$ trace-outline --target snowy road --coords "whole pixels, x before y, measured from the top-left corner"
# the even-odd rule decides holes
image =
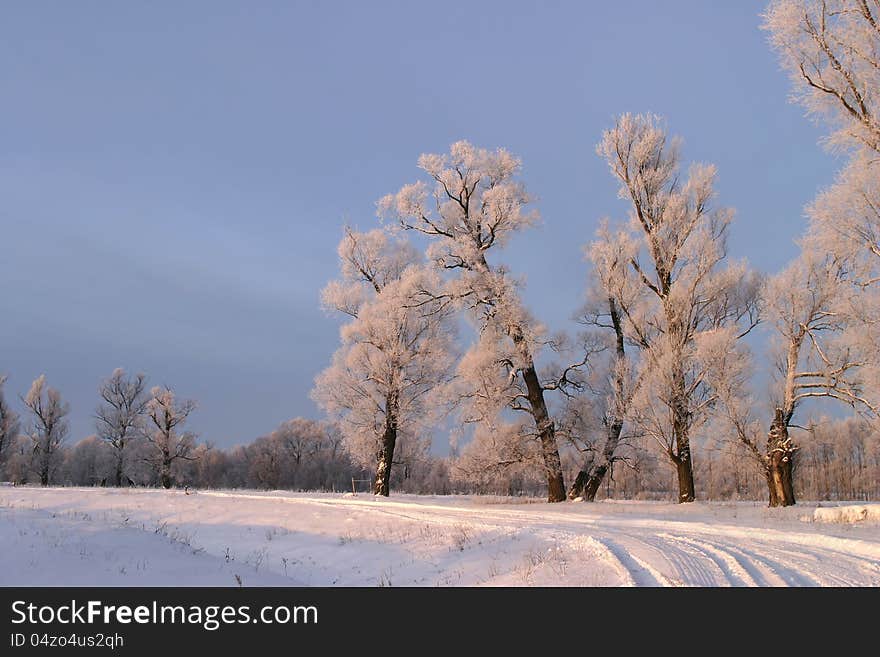
[[[550,505],[506,498],[398,496],[388,499],[312,494],[202,491],[187,496],[182,491],[0,488],[0,553],[15,560],[15,567],[0,570],[0,584],[207,585],[292,585],[404,586],[467,585],[675,586],[880,586],[880,523],[874,521],[834,524],[811,522],[815,504],[775,510],[751,503],[678,505],[643,502]]]

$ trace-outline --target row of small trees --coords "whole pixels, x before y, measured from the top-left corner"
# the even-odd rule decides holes
[[[117,486],[132,483],[133,462],[145,464],[163,487],[170,488],[174,482],[173,472],[179,462],[193,460],[196,444],[195,435],[182,429],[196,405],[192,400],[179,400],[168,386],[156,386],[148,391],[144,374],[130,376],[118,368],[99,387],[101,402],[94,414],[96,433],[92,441],[102,444],[112,467],[101,482]],[[26,412],[22,421],[4,395],[5,377],[0,377],[0,465],[18,481],[35,480],[44,486],[57,482],[57,475],[65,459],[65,445],[69,431],[67,418],[70,408],[57,389],[47,385],[45,376],[40,375],[21,399]],[[81,449],[90,447],[88,442]]]
[[[297,418],[281,424],[276,430],[247,444],[224,449],[217,448],[206,442],[197,443],[187,459],[175,461],[170,470],[174,486],[204,488],[229,488],[307,490],[351,490],[352,478],[361,479],[367,477],[351,460],[341,447],[338,433],[327,423]],[[112,485],[116,464],[114,448],[96,436],[91,436],[68,448],[55,481],[67,485]],[[159,474],[146,457],[151,445],[145,441],[135,441],[128,447],[123,469],[123,482],[141,485],[156,486],[161,484]]]
[[[623,114],[603,136],[596,153],[606,160],[629,212],[625,221],[605,220],[585,251],[592,270],[581,318],[586,330],[575,340],[549,335],[522,304],[518,281],[496,256],[512,236],[535,224],[539,218],[520,175],[521,161],[502,148],[491,152],[460,141],[446,154],[424,154],[417,161],[425,178],[379,200],[379,216],[387,225],[364,233],[347,229],[339,250],[342,277],[324,289],[324,303],[348,317],[333,364],[316,379],[314,397],[339,424],[348,448],[376,471],[375,493],[386,495],[397,445],[426,439],[437,420],[454,410],[455,425],[474,428],[467,449],[475,468],[488,472],[539,459],[550,503],[566,499],[560,444],[570,444],[585,455],[567,497],[591,500],[615,462],[626,462],[626,445],[651,443],[675,470],[680,503],[695,500],[693,438],[715,431],[748,451],[765,483],[771,506],[795,504],[795,416],[805,401],[823,397],[873,417],[877,413],[878,293],[880,242],[880,39],[878,7],[861,0],[774,0],[767,11],[765,25],[809,112],[830,120],[833,144],[852,156],[838,180],[809,207],[811,226],[800,243],[802,253],[780,273],[769,278],[727,257],[727,237],[735,213],[716,204],[714,166],[693,164],[683,171],[679,139],[669,134],[662,120],[652,115]],[[757,351],[776,366],[766,412],[750,390],[757,368],[745,339],[761,321],[767,325],[771,343]],[[469,320],[475,336],[465,353],[457,352],[456,332],[461,316]],[[424,253],[403,237],[405,231],[425,238]]]
[[[5,377],[0,377],[0,479],[44,485],[159,486],[190,486],[238,488],[350,490],[352,479],[368,477],[343,448],[340,435],[333,424],[300,418],[283,422],[276,430],[247,444],[223,450],[199,441],[193,432],[185,430],[185,424],[196,407],[195,401],[179,399],[167,385],[148,389],[145,374],[130,375],[118,368],[97,387],[100,401],[93,414],[96,433],[73,444],[68,444],[70,406],[56,389],[49,386],[41,375],[20,399],[24,411],[20,417],[4,393]],[[398,456],[406,459],[410,469],[425,455],[400,452]]]

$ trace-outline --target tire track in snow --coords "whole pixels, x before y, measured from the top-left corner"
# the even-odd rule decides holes
[[[661,573],[644,561],[634,556],[627,550],[610,538],[601,538],[593,537],[594,541],[606,551],[618,571],[629,581],[631,586],[648,587],[662,587],[671,585],[670,581]]]
[[[685,549],[667,534],[655,534],[652,539],[641,537],[636,540],[650,547],[664,559],[673,569],[677,575],[674,579],[680,581],[683,586],[719,586],[719,573],[723,579],[723,572],[713,561],[705,559],[705,555],[689,546]]]
[[[739,551],[753,560],[761,562],[785,582],[788,586],[805,587],[812,587],[821,586],[820,582],[809,575],[801,571],[792,568],[791,564],[788,564],[756,554],[753,550],[740,547]]]
[[[730,552],[702,541],[688,537],[680,536],[673,539],[688,543],[705,554],[708,558],[712,559],[721,570],[732,586],[741,587],[755,587],[760,585]]]
[[[792,569],[791,566],[754,552],[754,548],[748,549],[738,545],[737,546],[720,544],[714,541],[708,541],[720,549],[724,549],[730,552],[745,569],[755,578],[759,577],[763,586],[771,586],[775,587],[784,586],[792,587],[819,586],[819,582],[805,573]]]
[[[801,578],[810,581],[810,584],[794,584],[800,586],[854,586],[865,585],[861,581],[840,574],[839,569],[842,560],[851,566],[858,566],[859,562],[841,555],[815,548],[808,550],[789,547],[783,548],[773,544],[761,543],[752,545],[753,549],[760,550],[777,560],[787,569],[795,569],[788,572],[799,573]]]
[[[786,582],[776,574],[769,566],[742,553],[738,548],[713,541],[702,539],[705,544],[727,553],[756,585],[762,587],[783,585]]]

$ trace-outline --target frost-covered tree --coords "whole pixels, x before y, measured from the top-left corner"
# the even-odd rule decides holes
[[[63,401],[59,392],[55,389],[46,385],[45,375],[41,375],[33,383],[28,393],[24,396],[23,401],[31,416],[28,434],[32,443],[33,455],[33,466],[43,487],[49,485],[61,461],[62,449],[69,427],[66,418],[70,410],[69,404]]]
[[[7,455],[13,447],[13,443],[18,439],[20,425],[18,416],[8,403],[4,394],[4,385],[6,381],[6,376],[0,375],[0,474],[2,474]]]
[[[795,454],[788,431],[795,413],[804,401],[817,398],[832,399],[862,411],[876,412],[877,402],[865,387],[865,379],[874,368],[871,358],[860,345],[857,328],[852,322],[849,287],[842,281],[838,264],[832,259],[818,255],[807,248],[795,262],[769,281],[764,293],[767,316],[780,336],[777,359],[781,387],[769,433],[767,447],[768,481],[771,505],[787,506],[795,503],[791,478]]]
[[[880,4],[875,0],[773,0],[765,13],[764,27],[769,31],[771,42],[779,54],[783,65],[791,74],[795,84],[796,97],[811,114],[828,122],[833,131],[830,137],[832,144],[843,147],[864,147],[880,154]]]
[[[500,422],[497,417],[502,408],[526,413],[533,427],[531,434],[538,440],[548,487],[548,501],[564,501],[566,497],[555,423],[545,398],[545,392],[567,387],[573,368],[566,368],[542,380],[535,363],[541,344],[541,328],[522,305],[516,282],[503,265],[492,262],[489,254],[503,247],[514,234],[537,223],[538,213],[529,207],[532,199],[517,176],[522,162],[504,149],[490,151],[462,141],[453,144],[448,154],[423,154],[417,163],[430,180],[407,185],[379,201],[379,215],[396,221],[406,230],[418,231],[432,239],[427,254],[438,270],[449,275],[442,290],[423,290],[423,302],[467,309],[478,324],[480,337],[469,356],[458,369],[463,382],[472,384],[464,397],[464,413],[472,419],[482,413],[484,422]],[[491,378],[492,384],[484,388],[479,387]]]
[[[374,493],[389,496],[393,466],[400,451],[412,451],[407,443],[429,442],[436,422],[443,410],[440,397],[443,387],[451,378],[455,352],[452,310],[439,301],[415,303],[416,296],[421,290],[436,287],[436,275],[425,266],[419,253],[406,240],[391,237],[386,230],[377,229],[363,233],[347,229],[338,249],[341,267],[341,279],[330,283],[323,291],[322,300],[325,307],[342,313],[350,319],[341,329],[342,345],[333,356],[332,364],[317,377],[312,395],[321,407],[338,422],[348,452],[362,466],[375,469]]]
[[[692,502],[695,496],[691,444],[693,434],[706,422],[717,397],[709,383],[717,355],[757,324],[757,277],[742,263],[727,263],[726,235],[734,212],[723,208],[713,208],[715,167],[693,164],[684,178],[680,171],[680,140],[670,137],[658,116],[625,114],[605,133],[597,149],[621,184],[619,195],[630,203],[629,223],[615,231],[603,226],[589,251],[594,262],[626,262],[613,270],[613,279],[606,285],[617,305],[626,342],[639,349],[638,387],[629,414],[642,434],[653,439],[676,469],[680,502]]]
[[[161,485],[168,490],[174,483],[172,468],[176,462],[194,460],[195,434],[188,432],[181,432],[181,428],[196,407],[196,402],[192,400],[178,400],[171,388],[155,386],[151,391],[146,406],[146,412],[150,425],[145,432],[145,437],[152,447],[149,454],[146,458],[157,474]]]
[[[118,368],[99,386],[99,394],[103,402],[96,410],[95,416],[97,436],[111,447],[115,454],[115,470],[113,476],[113,483],[116,487],[123,485],[126,460],[128,456],[126,449],[130,442],[142,436],[145,426],[148,397],[146,393],[146,377],[141,373],[128,377],[122,368]]]
[[[771,398],[773,409],[765,446],[761,446],[761,433],[753,418],[754,399],[743,400],[732,388],[725,399],[727,415],[739,439],[755,457],[767,481],[770,506],[790,506],[796,503],[793,476],[798,449],[789,432],[797,411],[809,400],[826,399],[837,401],[863,412],[874,414],[879,403],[865,382],[876,367],[859,346],[848,311],[850,288],[837,261],[815,251],[814,245],[807,241],[801,255],[781,272],[768,280],[763,290],[765,316],[773,331],[772,354],[778,373]],[[728,382],[743,378],[746,359],[739,355],[727,360]]]

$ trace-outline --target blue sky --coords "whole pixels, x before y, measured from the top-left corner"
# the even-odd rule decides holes
[[[191,427],[220,446],[248,441],[295,415],[319,417],[307,391],[337,345],[337,322],[319,309],[318,292],[336,271],[335,248],[344,222],[370,229],[377,198],[417,178],[416,157],[464,138],[486,147],[505,146],[524,160],[523,177],[537,198],[544,225],[517,239],[503,256],[514,271],[527,277],[527,304],[552,328],[564,328],[580,301],[586,274],[581,251],[603,216],[622,216],[626,208],[594,146],[615,115],[627,111],[660,113],[685,140],[686,159],[715,162],[719,169],[719,202],[737,209],[730,250],[764,271],[774,271],[796,252],[792,241],[804,227],[803,207],[840,165],[816,143],[821,134],[788,99],[790,86],[759,28],[764,3],[743,1],[468,2],[34,2],[3,3],[0,14],[0,369],[9,375],[8,393],[22,393],[40,372],[72,403],[72,440],[90,434],[98,381],[117,367],[140,371],[201,403]]]

